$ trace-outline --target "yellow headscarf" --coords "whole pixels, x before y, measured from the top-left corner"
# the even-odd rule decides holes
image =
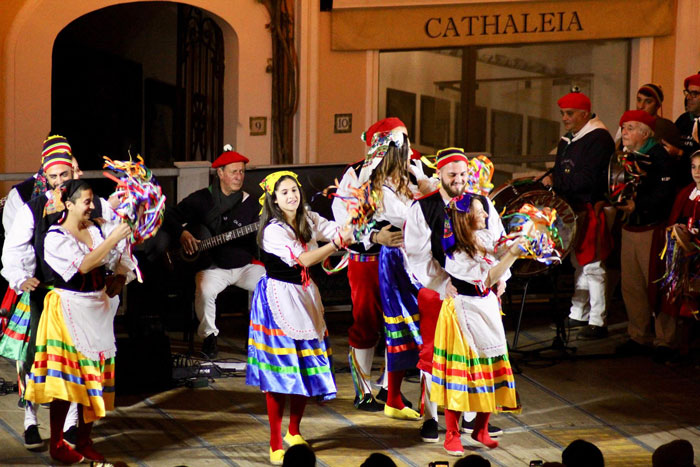
[[[273,193],[275,186],[279,179],[285,176],[291,176],[296,181],[299,186],[301,186],[298,180],[298,175],[293,172],[285,170],[274,172],[267,176],[260,182],[259,186],[263,189],[263,194],[259,197],[259,202],[261,206],[261,214],[262,212],[262,207],[264,204],[265,196]]]

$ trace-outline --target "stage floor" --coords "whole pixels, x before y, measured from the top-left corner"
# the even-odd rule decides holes
[[[571,341],[578,349],[574,358],[554,361],[524,359],[514,352],[511,359],[523,370],[515,379],[523,406],[522,415],[494,415],[491,422],[505,429],[498,448],[490,451],[473,443],[467,434],[462,436],[466,454],[477,453],[489,459],[494,466],[527,466],[531,460],[559,461],[563,448],[579,437],[595,443],[604,453],[607,466],[650,466],[653,449],[676,438],[688,439],[695,447],[696,463],[700,463],[700,369],[694,365],[675,367],[653,363],[649,357],[613,358],[611,353],[624,338],[624,311],[612,312],[610,338],[593,342]],[[268,465],[268,428],[263,395],[257,389],[246,386],[242,376],[217,378],[204,388],[192,389],[182,387],[155,394],[139,396],[118,396],[118,408],[95,426],[93,431],[96,447],[113,462],[132,466],[235,466]],[[399,421],[353,409],[352,379],[347,369],[347,326],[349,319],[346,313],[329,313],[328,318],[337,370],[338,398],[321,406],[310,402],[301,425],[303,434],[316,452],[319,466],[359,466],[371,452],[382,452],[393,458],[398,465],[421,466],[439,460],[455,461],[443,451],[444,424],[441,416],[441,443],[424,444],[417,435],[421,422]],[[0,396],[0,431],[2,438],[0,465],[51,465],[47,449],[36,453],[25,450],[22,443],[23,411],[17,407],[17,395]],[[236,316],[220,318],[222,333],[219,340],[221,357],[244,360],[245,318]],[[554,333],[541,316],[526,316],[519,346],[532,349],[550,343]],[[414,405],[420,403],[418,378],[410,378],[402,388]],[[14,364],[0,358],[0,378],[15,380]],[[49,438],[48,409],[42,408],[39,415],[41,437]],[[181,333],[170,333],[173,353],[186,351]],[[375,358],[375,375],[379,373],[381,358]]]

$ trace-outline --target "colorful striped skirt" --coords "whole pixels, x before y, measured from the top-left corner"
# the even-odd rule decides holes
[[[252,301],[248,343],[248,353],[246,371],[246,384],[259,387],[261,391],[300,395],[327,400],[335,398],[337,390],[332,365],[332,353],[327,332],[324,339],[296,340],[287,336],[275,322],[268,304],[267,291],[268,278],[266,275],[261,278],[256,287]]]
[[[83,405],[83,416],[87,423],[106,416],[106,411],[114,409],[114,375],[115,361],[114,357],[102,360],[89,359],[75,348],[65,323],[60,295],[54,290],[47,294],[44,303],[44,310],[40,318],[36,342],[36,352],[33,366],[29,375],[25,398],[30,401],[38,404],[50,402],[55,399],[65,400]]]
[[[451,410],[473,412],[487,412],[520,411],[513,374],[507,354],[491,357],[480,357],[463,335],[455,312],[454,299],[445,299],[441,308],[435,334],[432,373],[431,400]]]
[[[19,300],[14,306],[12,314],[5,329],[0,338],[0,356],[20,362],[24,362],[26,358],[27,348],[30,336],[30,298],[29,293],[22,293]]]
[[[384,319],[384,325],[386,337],[387,361],[387,371],[398,371],[417,367],[419,348],[422,344],[422,339],[420,333],[419,315],[417,301],[418,288],[411,282],[405,268],[402,249],[383,246],[380,251],[379,268],[379,283]]]

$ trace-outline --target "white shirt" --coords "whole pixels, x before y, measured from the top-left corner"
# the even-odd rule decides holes
[[[434,290],[444,297],[449,278],[448,274],[445,270],[432,255],[431,244],[431,231],[426,221],[421,208],[418,202],[414,202],[408,211],[404,231],[404,243],[408,261],[409,272],[414,275],[423,286]],[[506,232],[499,217],[490,199],[486,198],[488,205],[488,221],[487,228],[497,240]]]

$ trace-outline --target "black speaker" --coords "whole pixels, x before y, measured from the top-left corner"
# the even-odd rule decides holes
[[[167,390],[173,387],[171,350],[169,337],[164,333],[153,332],[130,338],[117,339],[117,351],[115,365],[115,375],[116,395],[153,393]]]

